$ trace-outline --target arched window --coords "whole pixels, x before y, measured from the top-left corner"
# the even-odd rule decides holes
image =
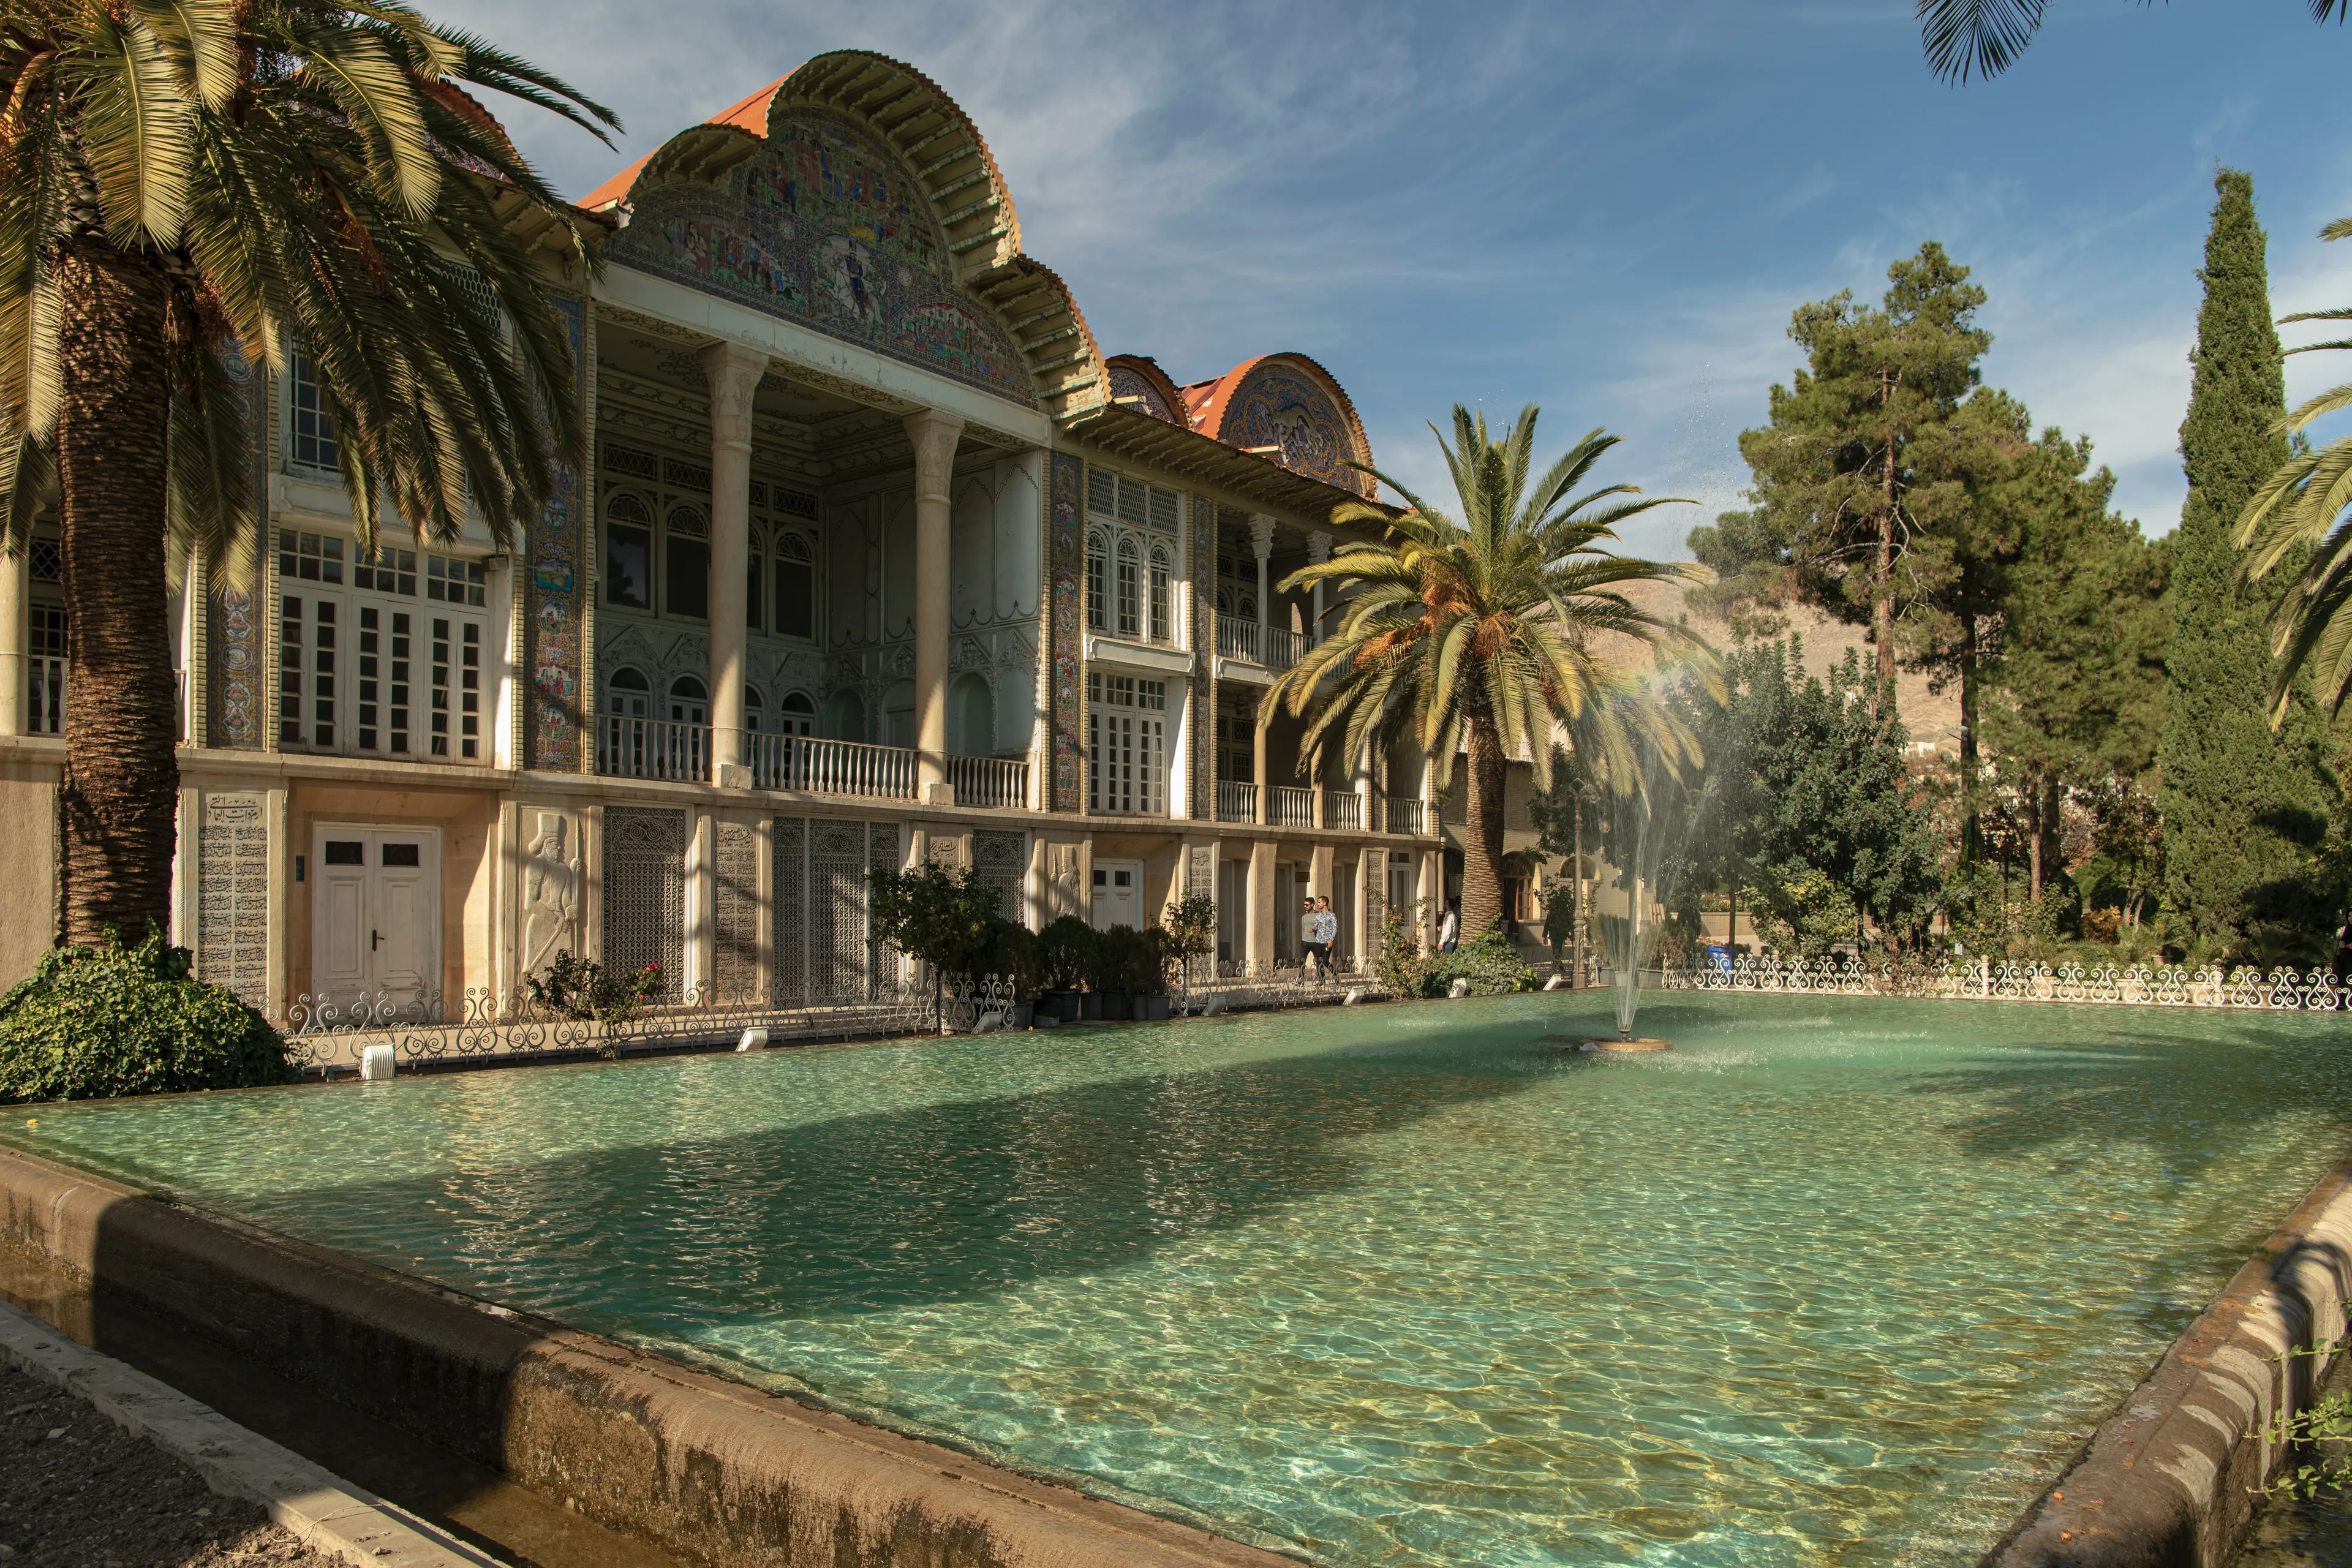
[[[1087,626],[1096,630],[1107,630],[1108,610],[1108,538],[1100,530],[1088,534],[1087,569]]]
[[[986,756],[993,754],[995,737],[993,694],[987,679],[977,672],[966,671],[954,678],[949,691],[949,751],[955,755]]]
[[[1134,540],[1123,538],[1119,542],[1118,552],[1118,629],[1120,636],[1134,637],[1141,634],[1141,611],[1139,551]]]
[[[788,735],[811,736],[815,732],[816,706],[805,693],[794,691],[786,694],[780,704],[780,731]]]
[[[635,668],[624,666],[613,670],[607,679],[607,711],[613,714],[631,718],[646,718],[647,714],[651,700],[650,687],[646,676]]]
[[[667,719],[673,722],[704,726],[709,722],[709,702],[707,687],[699,678],[688,675],[676,678],[670,684]]]
[[[916,744],[917,699],[915,684],[910,679],[893,682],[885,694],[885,724],[882,743],[903,748],[911,748]]]
[[[845,689],[834,692],[825,704],[824,731],[828,739],[864,742],[867,738],[866,719],[862,700],[855,691]]]
[[[814,639],[814,574],[813,547],[803,535],[792,531],[780,531],[775,539],[774,585],[774,629],[779,636],[803,640]]]
[[[761,695],[757,688],[747,684],[744,688],[744,728],[748,732],[758,733],[763,730],[762,718],[764,704]]]
[[[1171,612],[1171,570],[1169,552],[1164,545],[1153,545],[1150,560],[1150,622],[1147,635],[1154,640],[1167,642],[1175,640]]]
[[[645,503],[635,496],[623,491],[607,499],[604,573],[606,604],[643,610],[652,609],[653,517]]]
[[[685,503],[672,507],[666,520],[664,565],[666,578],[665,610],[669,616],[708,619],[709,554],[707,520],[700,509]]]

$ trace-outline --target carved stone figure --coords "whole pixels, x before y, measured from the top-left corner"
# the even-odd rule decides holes
[[[546,966],[557,951],[577,951],[573,938],[582,879],[582,862],[575,847],[567,861],[568,819],[559,812],[537,813],[537,835],[524,850],[522,952],[524,972],[535,973]]]

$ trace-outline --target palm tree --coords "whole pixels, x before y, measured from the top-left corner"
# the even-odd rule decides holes
[[[1615,555],[1600,547],[1624,520],[1671,501],[1620,483],[1573,494],[1619,437],[1592,430],[1529,485],[1538,409],[1530,405],[1496,442],[1482,415],[1456,405],[1452,445],[1436,430],[1462,509],[1458,523],[1383,472],[1366,468],[1409,503],[1402,516],[1361,501],[1335,508],[1333,522],[1382,524],[1382,541],[1351,542],[1284,580],[1284,589],[1327,581],[1339,588],[1331,634],[1274,685],[1261,704],[1261,722],[1286,706],[1296,716],[1320,703],[1302,742],[1309,765],[1318,767],[1328,747],[1351,757],[1409,732],[1430,758],[1441,789],[1450,784],[1457,752],[1469,761],[1463,929],[1480,932],[1500,914],[1505,763],[1514,756],[1532,762],[1541,788],[1549,788],[1556,728],[1566,727],[1577,750],[1622,791],[1637,787],[1642,754],[1663,755],[1675,767],[1697,757],[1692,736],[1648,690],[1647,666],[1659,652],[1685,653],[1711,672],[1711,656],[1687,629],[1632,604],[1622,590],[1628,584],[1687,580],[1694,568]]]
[[[2282,596],[2273,614],[2273,647],[2276,660],[2268,698],[2273,727],[2284,722],[2298,679],[2308,669],[2317,692],[2338,711],[2352,694],[2352,518],[2345,514],[2352,500],[2352,437],[2344,437],[2315,449],[2298,438],[2294,454],[2257,489],[2237,522],[2236,542],[2250,552],[2244,563],[2248,577],[2259,579],[2298,556],[2302,576]],[[2352,405],[2352,383],[2314,395],[2287,416],[2286,428],[2298,437],[2316,420]],[[2289,314],[2281,322],[2352,320],[2352,308]],[[2352,218],[2343,218],[2321,230],[2324,241],[2352,237]],[[2292,348],[2296,353],[2352,348],[2352,338]]]
[[[2042,23],[2048,0],[1916,0],[1923,46],[1933,72],[1946,80],[1966,81],[1972,73],[1990,79],[2003,72],[2029,45]],[[2315,22],[2325,22],[2332,16],[2341,21],[2352,7],[2352,0],[2305,0]]]
[[[465,33],[434,27],[396,0],[11,0],[0,16],[0,549],[22,552],[33,513],[57,492],[69,641],[62,817],[63,939],[85,944],[109,930],[134,938],[166,921],[177,783],[173,685],[164,628],[168,561],[193,550],[236,578],[254,570],[249,429],[236,374],[280,368],[299,344],[334,420],[362,554],[373,551],[386,506],[424,542],[456,540],[470,506],[502,542],[545,501],[554,459],[577,459],[583,441],[564,322],[545,294],[532,240],[556,224],[583,258],[584,231],[461,84],[481,87],[553,110],[601,137],[615,118],[558,79]]]

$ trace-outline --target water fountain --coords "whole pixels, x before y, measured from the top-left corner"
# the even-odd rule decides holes
[[[1677,865],[1666,853],[1678,845],[1690,822],[1687,792],[1674,770],[1654,748],[1645,748],[1644,773],[1636,791],[1612,801],[1610,829],[1604,836],[1611,861],[1619,867],[1625,883],[1626,909],[1622,918],[1601,917],[1600,922],[1615,980],[1617,1036],[1585,1038],[1575,1048],[1589,1052],[1652,1052],[1671,1049],[1670,1041],[1634,1034],[1643,972],[1654,952],[1664,925],[1648,919],[1649,905],[1664,902],[1671,891],[1668,882]]]

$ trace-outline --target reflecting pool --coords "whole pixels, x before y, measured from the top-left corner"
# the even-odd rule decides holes
[[[1603,1059],[1563,1054],[1539,1037],[1609,1030],[1605,995],[1555,995],[492,1073],[77,1107],[11,1118],[2,1136],[505,1302],[772,1382],[1127,1499],[1344,1564],[1969,1563],[2347,1143],[2352,1018],[1798,997],[1654,998],[1642,1027],[1678,1042],[1671,1055]]]

